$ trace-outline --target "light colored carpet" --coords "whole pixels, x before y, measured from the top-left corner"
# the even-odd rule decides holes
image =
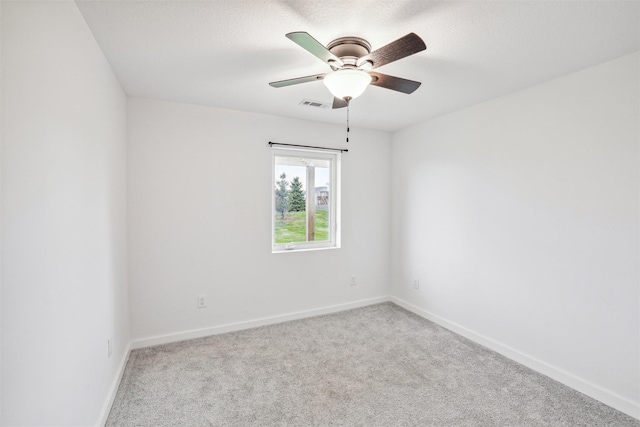
[[[339,313],[133,351],[107,422],[108,426],[467,426],[640,426],[640,422],[626,415],[390,303],[385,303]]]

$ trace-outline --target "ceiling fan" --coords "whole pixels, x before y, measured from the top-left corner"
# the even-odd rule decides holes
[[[325,47],[306,32],[291,32],[285,36],[329,65],[333,71],[314,75],[278,81],[269,83],[273,87],[277,88],[315,81],[322,80],[334,96],[333,108],[342,108],[347,106],[352,99],[362,94],[369,84],[408,94],[413,92],[422,84],[419,82],[370,71],[374,69],[422,51],[426,49],[426,45],[420,37],[414,33],[408,34],[372,52],[370,44],[364,39],[357,37],[343,37],[333,40]]]

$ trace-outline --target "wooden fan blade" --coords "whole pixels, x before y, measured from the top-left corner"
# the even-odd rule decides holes
[[[392,76],[375,72],[368,72],[373,77],[371,84],[377,86],[407,94],[413,93],[421,84],[421,82],[414,81],[402,78]]]
[[[372,65],[371,70],[414,54],[421,51],[425,50],[426,46],[424,42],[419,36],[414,33],[411,33],[380,48],[363,57],[358,60],[358,67],[362,66],[365,62],[370,62]]]
[[[336,67],[340,67],[344,65],[342,61],[310,35],[305,32],[294,32],[286,34],[287,39],[288,38],[312,54],[330,65],[335,65]]]
[[[278,88],[283,87],[304,83],[321,80],[325,77],[326,73],[320,74],[290,79],[273,82],[268,83],[270,86]]]
[[[335,109],[343,108],[347,107],[348,103],[343,99],[335,97],[334,96],[333,104],[332,108]]]

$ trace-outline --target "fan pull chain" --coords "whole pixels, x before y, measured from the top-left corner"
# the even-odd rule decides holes
[[[349,102],[347,105],[347,130],[346,141],[348,144],[349,140],[349,130],[350,132],[349,125]]]

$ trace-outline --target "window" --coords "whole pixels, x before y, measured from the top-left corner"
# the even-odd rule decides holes
[[[272,246],[273,252],[296,250],[339,247],[339,175],[340,153],[336,153],[302,149],[273,149],[272,181],[273,185],[272,228]]]

